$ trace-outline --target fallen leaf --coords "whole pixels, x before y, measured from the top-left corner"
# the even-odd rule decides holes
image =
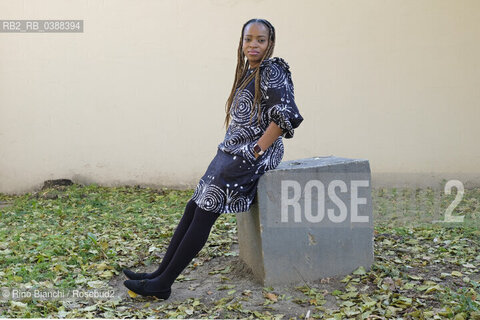
[[[247,296],[251,296],[252,292],[252,291],[247,289],[243,291],[242,294],[243,295]]]
[[[353,270],[353,274],[358,275],[362,275],[366,274],[366,271],[364,267],[362,266],[358,267],[354,272]]]
[[[277,295],[276,295],[272,293],[266,293],[265,296],[266,297],[272,301],[273,301],[277,302],[278,300]]]
[[[464,275],[460,272],[458,271],[452,271],[451,274],[453,276],[460,277]]]

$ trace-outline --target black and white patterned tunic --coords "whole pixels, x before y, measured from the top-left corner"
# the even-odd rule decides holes
[[[256,110],[250,123],[250,120],[255,91],[255,77],[238,96],[238,104],[237,108],[232,107],[230,111],[231,119],[224,139],[218,146],[217,153],[197,185],[192,198],[199,207],[205,210],[220,213],[235,213],[248,211],[256,195],[258,180],[266,171],[276,168],[283,158],[284,148],[282,138],[292,138],[295,130],[303,120],[294,101],[294,89],[289,66],[286,61],[278,57],[273,57],[262,62],[260,66],[262,99],[260,124],[258,124],[258,110]],[[273,120],[283,132],[263,154],[256,159],[252,148]],[[247,76],[253,71],[249,69]]]

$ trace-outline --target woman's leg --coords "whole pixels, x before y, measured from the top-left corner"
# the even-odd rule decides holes
[[[170,243],[164,256],[157,270],[153,272],[148,274],[148,278],[152,279],[158,276],[165,270],[175,253],[177,249],[189,227],[194,217],[195,210],[198,207],[194,201],[190,199],[185,208],[184,213],[170,241]]]
[[[191,199],[187,202],[184,213],[170,241],[169,245],[163,258],[158,268],[154,272],[150,273],[138,273],[131,275],[132,272],[128,270],[125,272],[128,277],[130,275],[134,280],[133,276],[136,276],[139,280],[140,278],[147,279],[152,279],[160,275],[165,269],[168,265],[181,241],[182,240],[192,221],[194,216],[195,210],[197,207],[196,203]]]
[[[190,225],[168,265],[159,276],[153,279],[149,279],[142,284],[137,280],[128,280],[124,282],[129,289],[137,293],[147,295],[148,291],[157,292],[169,290],[171,286],[180,274],[189,264],[198,253],[204,246],[209,236],[211,229],[218,218],[220,214],[204,210],[197,207],[191,224]]]

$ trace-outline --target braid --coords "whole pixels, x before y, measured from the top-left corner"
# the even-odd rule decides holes
[[[237,66],[233,85],[225,107],[226,112],[225,123],[225,128],[227,128],[230,121],[230,111],[233,105],[236,109],[238,95],[255,76],[255,90],[254,101],[250,119],[250,124],[256,109],[258,112],[258,123],[260,123],[261,111],[261,98],[260,81],[261,83],[260,74],[260,66],[263,61],[270,58],[273,54],[275,43],[275,30],[271,23],[264,19],[251,19],[243,25],[237,53]],[[269,29],[269,42],[265,53],[255,71],[250,74],[249,76],[244,79],[249,65],[248,60],[246,60],[243,51],[243,47],[244,29],[251,23],[261,23]]]

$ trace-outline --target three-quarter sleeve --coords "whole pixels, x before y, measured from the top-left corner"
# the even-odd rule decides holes
[[[294,129],[298,127],[303,120],[294,99],[294,88],[288,64],[282,58],[277,58],[269,65],[266,71],[267,78],[265,83],[266,89],[264,99],[268,117],[268,122],[274,121],[283,131],[282,136],[285,138],[292,138],[294,134]]]

